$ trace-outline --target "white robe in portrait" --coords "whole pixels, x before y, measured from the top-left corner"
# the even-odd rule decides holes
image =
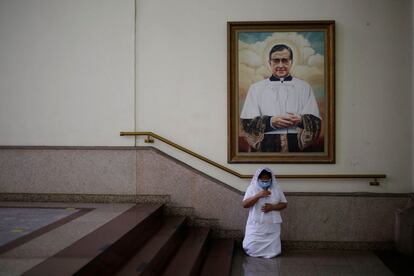
[[[291,81],[273,81],[266,79],[255,83],[250,86],[248,93],[246,97],[240,117],[242,119],[252,119],[259,116],[284,116],[288,113],[293,113],[299,115],[308,114],[320,118],[319,109],[311,86],[306,82],[293,77]],[[265,134],[275,134],[298,133],[296,127],[285,129],[278,129]]]
[[[258,183],[258,175],[264,170],[269,171],[272,175],[272,185],[270,189],[271,195],[265,198],[260,199],[249,209],[249,213],[245,231],[245,236],[243,242],[243,247],[245,251],[249,256],[256,257],[272,258],[280,254],[281,250],[280,231],[282,219],[279,211],[272,211],[265,213],[261,211],[261,207],[266,203],[276,204],[282,202],[288,203],[271,170],[267,168],[257,170],[250,184],[245,193],[244,200],[253,196],[262,190]]]

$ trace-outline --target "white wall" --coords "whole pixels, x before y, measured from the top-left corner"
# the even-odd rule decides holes
[[[411,48],[411,59],[412,57],[411,66],[411,80],[412,100],[412,107],[414,107],[414,76],[413,78],[414,70],[414,15],[414,1],[412,0],[411,1],[411,34],[412,38],[411,43],[412,41]],[[411,181],[412,187],[411,192],[413,192],[414,194],[414,147],[412,150],[412,165],[411,169],[412,173],[412,177]],[[413,126],[412,133],[412,144],[414,144],[414,128]],[[412,119],[414,123],[414,112],[412,112]]]
[[[134,128],[134,0],[77,0],[73,1],[55,0],[0,0],[0,145],[109,145],[133,145],[133,142],[120,138],[119,131]]]
[[[270,165],[276,172],[284,174],[318,173],[359,174],[384,173],[389,177],[378,187],[370,187],[367,181],[282,181],[282,185],[287,191],[378,192],[410,192],[412,179],[412,141],[411,58],[406,58],[411,51],[412,36],[411,27],[412,9],[408,0],[397,1],[387,0],[353,0],[349,1],[335,0],[285,1],[251,0],[186,0],[174,1],[138,0],[137,35],[137,129],[153,131],[211,159],[247,174],[252,173],[259,165],[227,165],[227,40],[226,21],[285,20],[336,20],[336,165]],[[244,189],[247,183],[220,172],[185,155],[177,153],[158,143],[160,148],[238,188]]]
[[[40,0],[0,0],[0,145],[106,145],[134,145],[134,138],[118,137],[119,131],[139,129],[153,131],[235,170],[247,174],[252,174],[258,165],[227,165],[227,21],[264,20],[336,20],[336,149],[337,161],[335,165],[270,165],[276,172],[284,174],[325,173],[385,173],[389,177],[378,187],[370,187],[367,180],[323,181],[319,180],[281,181],[285,191],[361,192],[413,192],[413,129],[412,42],[412,0],[372,0],[311,0],[307,1],[287,0],[179,0],[175,1],[137,0],[138,15],[136,25],[136,95],[134,95],[134,4],[134,0],[90,0],[86,1]],[[243,191],[247,183],[173,150],[157,142],[158,148]]]

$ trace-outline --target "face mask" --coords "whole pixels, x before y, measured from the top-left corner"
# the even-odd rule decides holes
[[[266,181],[258,180],[258,183],[261,188],[267,190],[271,185],[272,184],[271,180]]]

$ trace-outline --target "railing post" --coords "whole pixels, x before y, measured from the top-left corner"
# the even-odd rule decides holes
[[[146,144],[147,143],[154,143],[154,138],[153,140],[152,136],[148,135],[146,139],[144,140]]]
[[[371,186],[379,186],[380,184],[377,179],[378,178],[374,178],[374,181],[370,181],[369,184]]]

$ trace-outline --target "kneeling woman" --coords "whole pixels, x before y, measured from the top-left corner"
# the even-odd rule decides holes
[[[243,208],[249,208],[248,219],[246,225],[245,236],[243,242],[243,247],[245,251],[249,256],[256,257],[271,258],[281,254],[281,245],[280,236],[282,219],[279,211],[287,208],[287,201],[270,168],[262,168],[257,170],[251,181],[246,191],[243,201]]]

